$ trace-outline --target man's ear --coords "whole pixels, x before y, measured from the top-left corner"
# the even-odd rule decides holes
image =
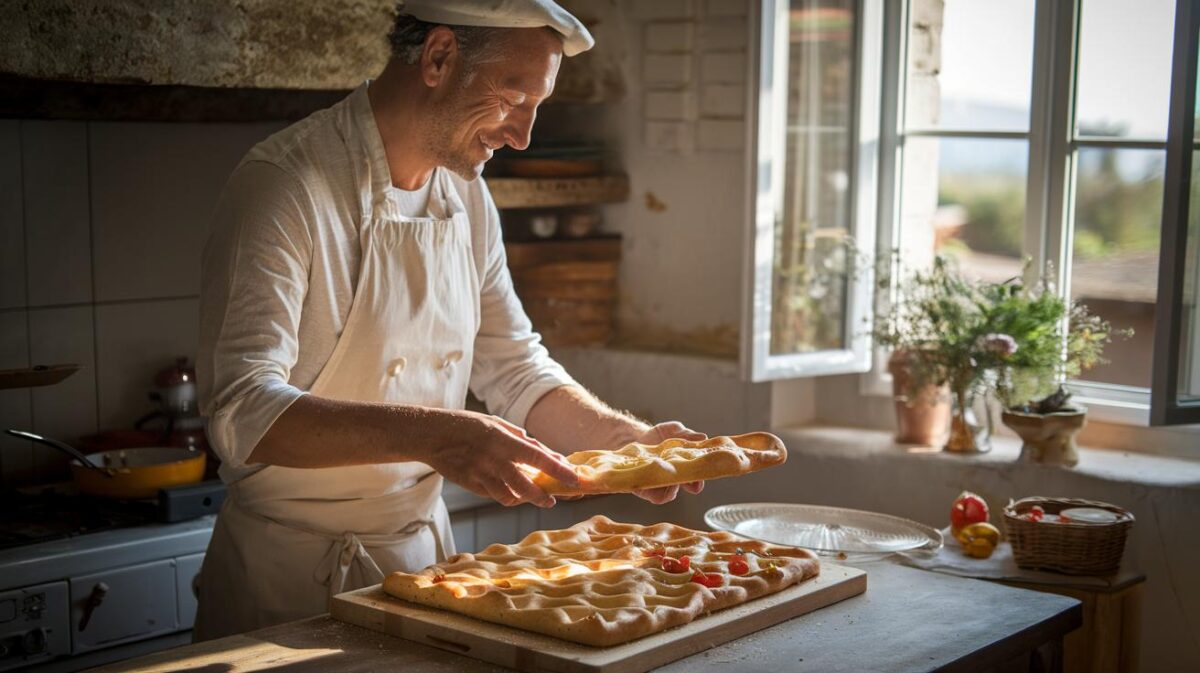
[[[458,54],[458,40],[452,29],[446,26],[436,26],[427,35],[420,61],[420,67],[422,79],[427,86],[434,88],[446,81],[449,71],[457,62]]]

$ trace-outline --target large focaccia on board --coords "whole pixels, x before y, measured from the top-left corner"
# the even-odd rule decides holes
[[[819,562],[810,551],[742,539],[727,532],[705,533],[666,523],[649,526],[617,523],[599,515],[566,529],[534,532],[516,545],[493,544],[477,554],[462,553],[415,573],[392,572],[383,583],[384,592],[401,599],[592,646],[613,646],[689,622],[700,616],[779,591],[819,574]]]
[[[740,475],[781,464],[786,460],[786,448],[778,437],[763,431],[733,436],[720,436],[698,441],[671,439],[656,445],[632,443],[616,450],[580,451],[566,456],[580,478],[579,487],[570,487],[540,471],[534,476],[535,483],[550,495],[572,495],[626,492]]]

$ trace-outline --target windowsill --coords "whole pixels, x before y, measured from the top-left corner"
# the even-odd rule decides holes
[[[1074,468],[1023,463],[1017,462],[1021,443],[1016,437],[996,436],[992,438],[992,451],[980,454],[954,454],[928,447],[895,444],[892,432],[858,428],[827,426],[783,427],[775,431],[785,442],[792,457],[798,456],[856,458],[905,461],[936,461],[946,464],[956,464],[973,469],[1042,471],[1042,475],[1048,477],[1054,473],[1085,476],[1104,481],[1158,487],[1193,489],[1200,491],[1200,461],[1107,449],[1080,447],[1080,463]]]

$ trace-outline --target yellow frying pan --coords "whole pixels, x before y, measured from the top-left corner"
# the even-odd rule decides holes
[[[74,481],[80,492],[89,495],[121,499],[137,499],[156,498],[160,489],[198,482],[204,478],[206,459],[205,452],[175,447],[152,447],[112,450],[85,455],[65,443],[25,431],[7,430],[8,434],[50,446],[71,456],[70,467]]]

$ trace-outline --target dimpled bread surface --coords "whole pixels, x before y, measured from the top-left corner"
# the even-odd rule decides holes
[[[392,572],[383,583],[385,593],[404,600],[596,647],[616,645],[690,622],[700,616],[770,594],[818,575],[820,563],[810,551],[747,540],[726,532],[705,533],[666,523],[649,526],[618,523],[599,515],[566,529],[534,532],[517,544],[493,544],[477,554],[462,553],[415,573]],[[674,559],[689,556],[690,568],[680,573],[664,570],[664,559],[651,551]],[[747,564],[740,575],[730,574],[730,558],[741,552]],[[692,580],[696,569],[720,584],[711,588]]]
[[[580,478],[579,487],[570,487],[540,471],[534,477],[534,482],[550,495],[571,495],[625,492],[740,475],[783,463],[786,459],[786,448],[778,437],[763,431],[733,436],[719,436],[699,441],[673,439],[654,445],[631,443],[617,450],[580,451],[566,456]]]

